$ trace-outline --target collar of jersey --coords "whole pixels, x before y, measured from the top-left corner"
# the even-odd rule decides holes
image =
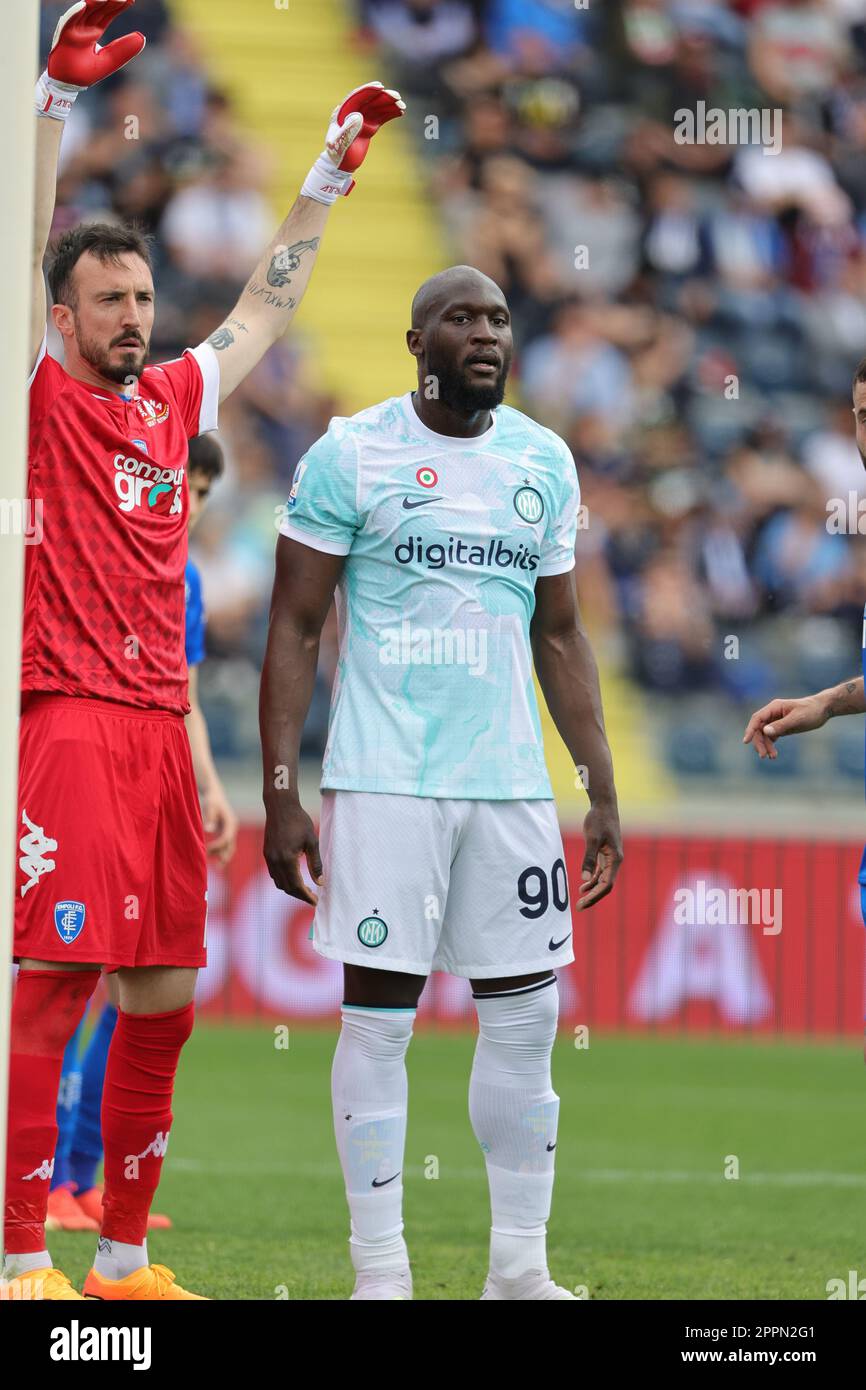
[[[429,429],[418,416],[412,401],[412,393],[408,391],[402,399],[404,412],[413,430],[428,440],[434,441],[444,449],[476,449],[490,442],[495,432],[497,419],[496,412],[492,411],[492,423],[488,430],[479,436],[467,437],[444,435]]]
[[[85,391],[96,399],[121,406],[129,405],[136,398],[114,393],[109,393],[99,390],[88,383],[67,373],[68,378],[79,388]]]

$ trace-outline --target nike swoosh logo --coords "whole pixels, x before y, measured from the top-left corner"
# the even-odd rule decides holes
[[[435,500],[442,500],[437,496],[425,497],[415,501],[411,501],[408,497],[405,497],[402,504],[403,508],[408,510],[417,508]]]
[[[375,1188],[382,1187],[394,1180],[400,1175],[400,1170],[389,1178],[383,1181],[373,1180],[371,1185]]]
[[[548,1143],[546,1147],[548,1152],[550,1152],[554,1150],[556,1146],[556,1142],[552,1143]]]
[[[559,941],[556,942],[551,938],[549,942],[549,950],[553,951],[558,949],[570,939],[571,933],[569,933]]]

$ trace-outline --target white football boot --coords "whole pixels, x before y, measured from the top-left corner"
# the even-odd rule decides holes
[[[516,1278],[506,1278],[489,1272],[481,1298],[489,1300],[518,1300],[522,1301],[545,1300],[568,1300],[579,1301],[574,1294],[553,1282],[546,1269],[528,1271]]]
[[[354,1289],[350,1300],[412,1300],[413,1296],[411,1271],[408,1267],[404,1270],[367,1271],[357,1273]]]

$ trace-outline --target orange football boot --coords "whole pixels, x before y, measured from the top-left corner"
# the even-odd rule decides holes
[[[102,1202],[103,1186],[99,1183],[87,1191],[76,1195],[74,1199],[84,1214],[101,1225],[102,1215]],[[167,1230],[172,1229],[173,1225],[171,1218],[166,1215],[152,1212],[148,1215],[147,1230]]]
[[[66,1301],[78,1300],[83,1301],[83,1296],[74,1289],[66,1275],[56,1268],[45,1268],[20,1275],[8,1280],[0,1280],[0,1301],[37,1300]]]
[[[70,1185],[64,1184],[49,1192],[45,1225],[47,1230],[82,1231],[99,1231],[100,1221],[91,1216],[77,1201]]]
[[[132,1300],[141,1301],[184,1300],[209,1301],[203,1297],[187,1291],[175,1283],[175,1274],[164,1266],[158,1264],[143,1267],[122,1279],[116,1280],[105,1278],[91,1268],[84,1285],[84,1298],[112,1301]]]

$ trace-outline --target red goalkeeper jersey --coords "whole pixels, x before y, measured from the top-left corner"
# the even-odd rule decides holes
[[[188,438],[216,427],[220,370],[212,347],[205,343],[172,362],[144,369],[136,397],[129,399],[100,390],[70,376],[46,351],[44,342],[30,384],[28,495],[31,508],[25,558],[22,689],[61,692],[183,713],[188,710],[184,606],[188,495],[186,468]]]

